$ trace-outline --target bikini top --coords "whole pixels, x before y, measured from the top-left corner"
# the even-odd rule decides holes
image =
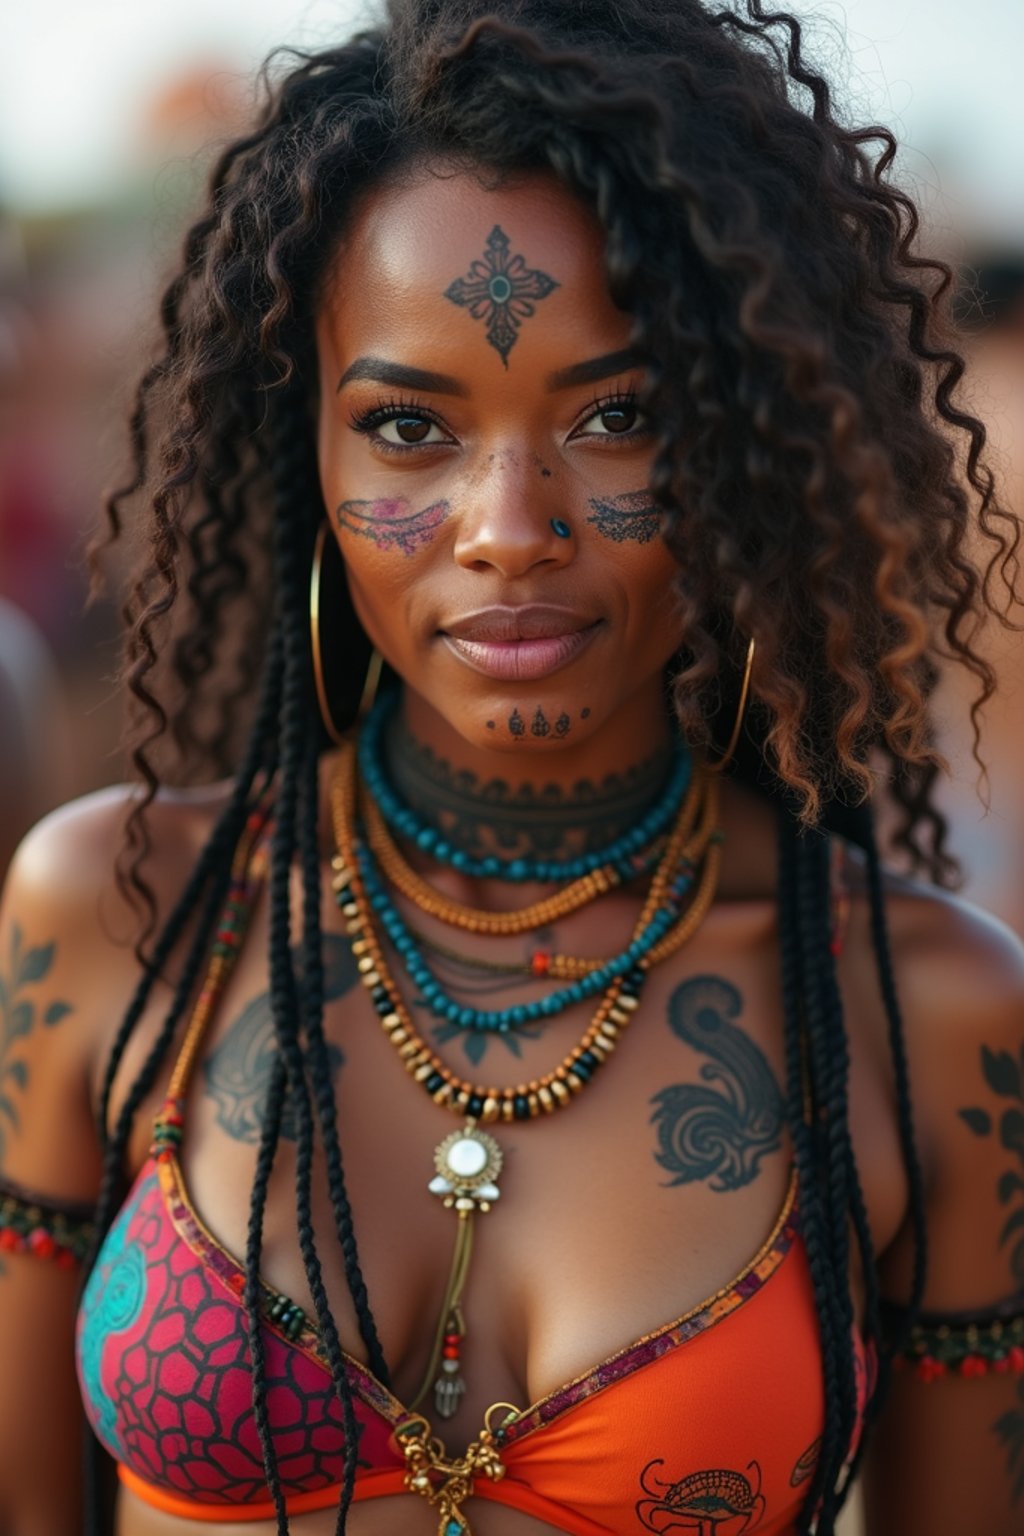
[[[812,1284],[799,1232],[795,1175],[773,1228],[743,1271],[717,1293],[522,1410],[499,1404],[488,1413],[487,1455],[469,1467],[434,1441],[429,1476],[442,1489],[446,1478],[467,1476],[474,1498],[504,1504],[574,1536],[727,1527],[777,1536],[792,1532],[814,1467],[824,1416],[821,1352]],[[189,1030],[190,1044],[171,1081],[175,1106],[106,1238],[84,1292],[77,1326],[77,1363],[85,1409],[97,1436],[117,1462],[121,1481],[147,1504],[190,1520],[231,1522],[274,1518],[254,1414],[243,1266],[216,1241],[189,1200],[178,1158],[184,1093],[199,1031]],[[267,1412],[288,1515],[337,1505],[344,1466],[344,1419],[317,1330],[296,1305],[264,1285],[261,1310]],[[427,1428],[360,1361],[345,1355],[358,1439],[354,1500],[404,1493],[425,1449]],[[470,1528],[459,1499],[442,1507],[439,1536],[458,1536]],[[861,1408],[869,1395],[868,1359],[857,1338],[854,1354]]]

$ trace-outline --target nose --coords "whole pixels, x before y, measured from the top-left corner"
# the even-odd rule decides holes
[[[454,557],[465,569],[496,572],[509,581],[527,574],[540,566],[563,567],[572,560],[576,548],[571,525],[559,494],[538,476],[527,455],[511,452],[493,454],[479,476],[466,488],[464,505],[459,509]]]

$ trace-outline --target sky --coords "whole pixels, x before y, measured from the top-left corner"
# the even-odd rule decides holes
[[[0,0],[0,200],[25,213],[44,212],[103,199],[131,169],[147,102],[167,82],[200,60],[223,60],[226,68],[245,73],[279,43],[319,44],[346,34],[373,13],[372,0]],[[1024,246],[1024,0],[835,0],[792,0],[791,10],[812,20],[813,42],[854,118],[884,121],[905,142],[902,167],[941,220],[968,224],[991,236]]]

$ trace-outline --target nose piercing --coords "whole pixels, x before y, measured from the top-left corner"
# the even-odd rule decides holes
[[[550,519],[550,525],[556,536],[563,539],[567,539],[571,537],[571,530],[568,524],[564,520],[557,518]]]

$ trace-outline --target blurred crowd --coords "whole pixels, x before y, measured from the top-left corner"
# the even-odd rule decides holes
[[[107,204],[28,218],[0,204],[0,873],[24,828],[58,801],[123,778],[117,642],[119,569],[108,571],[110,595],[87,606],[89,541],[102,529],[102,494],[124,464],[125,422],[133,382],[152,344],[156,297],[205,174],[210,145],[222,141],[243,121],[250,99],[248,88],[219,62],[176,79],[148,108],[135,177]],[[1024,931],[1024,794],[1017,769],[1024,749],[1024,639],[994,632],[984,642],[999,671],[999,690],[989,713],[983,752],[988,767],[987,814],[978,793],[978,771],[965,727],[968,679],[948,680],[940,697],[941,742],[952,767],[944,801],[967,877],[965,891]],[[1024,516],[1024,249],[973,249],[970,229],[959,238],[968,259],[962,274],[963,349],[971,363],[970,400],[987,425],[1004,500]]]

